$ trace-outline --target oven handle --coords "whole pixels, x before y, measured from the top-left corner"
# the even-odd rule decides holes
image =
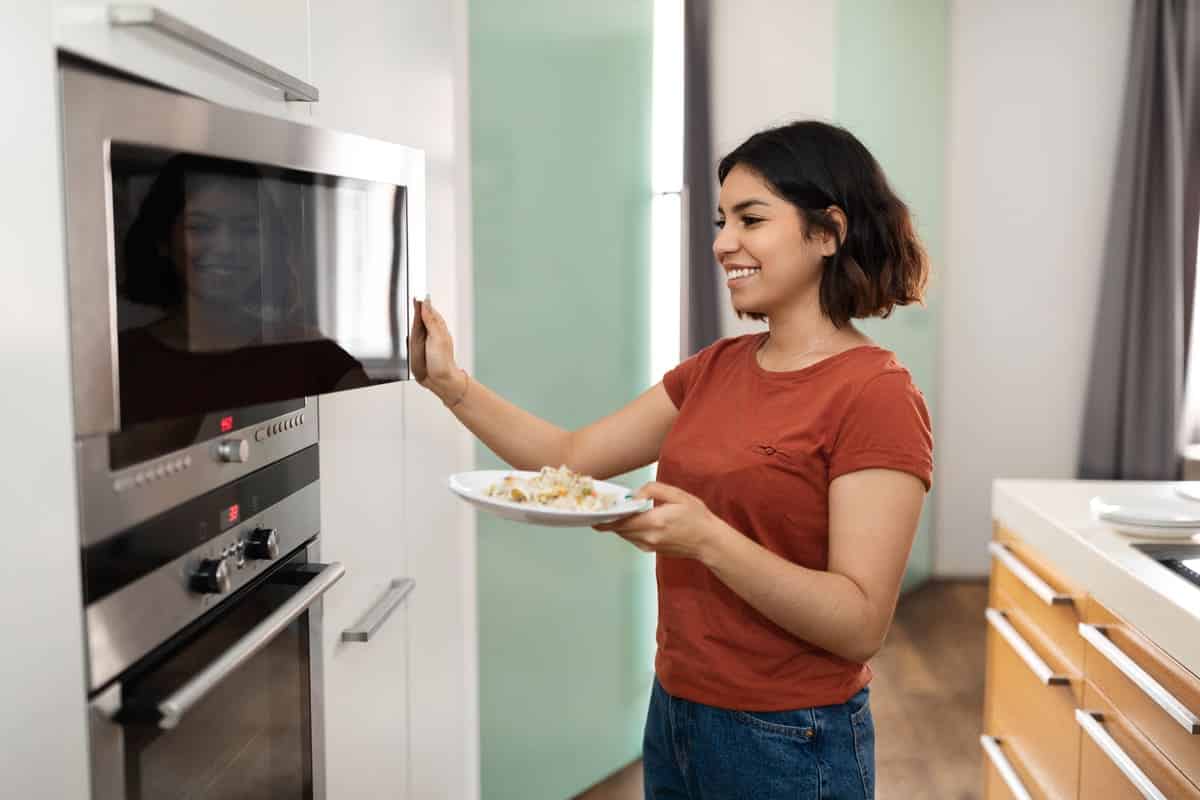
[[[158,704],[157,709],[159,715],[158,726],[166,731],[175,728],[183,715],[235,669],[255,655],[345,575],[345,568],[339,561],[324,565],[311,565],[322,567],[301,589],[267,618],[254,627],[216,660],[184,685]]]

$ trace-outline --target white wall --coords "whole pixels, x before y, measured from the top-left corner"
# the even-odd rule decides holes
[[[0,796],[52,800],[86,797],[88,782],[86,744],[81,597],[68,350],[59,139],[51,5],[37,0],[0,1],[1,96],[8,111],[0,128],[0,152],[3,156],[4,191],[0,193],[0,262],[4,288],[0,324],[0,418],[5,419],[5,457],[0,464],[0,505],[5,511],[0,543],[0,752]]]
[[[1051,4],[1029,0],[982,3],[969,0],[951,3],[946,246],[943,286],[940,413],[936,425],[939,490],[936,510],[935,573],[946,575],[976,575],[987,571],[986,542],[990,536],[990,485],[996,477],[1069,478],[1074,475],[1116,152],[1132,6],[1130,0],[1073,0]]]
[[[712,5],[711,36],[711,80],[714,151],[712,161],[714,174],[719,159],[756,131],[801,118],[832,119],[834,110],[834,57],[836,0],[716,0]],[[765,324],[736,319],[725,283],[714,265],[713,279],[718,281],[722,336],[734,336],[765,329]]]

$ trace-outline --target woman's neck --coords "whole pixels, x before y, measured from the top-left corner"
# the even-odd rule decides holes
[[[797,369],[852,347],[870,343],[870,339],[861,333],[850,322],[839,328],[821,310],[819,304],[810,304],[804,307],[794,308],[773,314],[769,317],[769,334],[758,354],[760,363],[766,368],[785,369]]]

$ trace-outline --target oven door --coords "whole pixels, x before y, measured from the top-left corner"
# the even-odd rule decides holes
[[[146,658],[93,698],[89,710],[93,798],[100,800],[155,800],[159,798],[317,800],[324,797],[322,704],[319,696],[322,595],[345,574],[342,565],[309,563],[313,544],[242,590]]]

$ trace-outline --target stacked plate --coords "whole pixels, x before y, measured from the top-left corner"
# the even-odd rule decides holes
[[[1173,492],[1149,492],[1093,497],[1090,504],[1093,517],[1123,533],[1141,537],[1168,539],[1185,539],[1200,534],[1200,502],[1183,498],[1187,495],[1177,489]]]

